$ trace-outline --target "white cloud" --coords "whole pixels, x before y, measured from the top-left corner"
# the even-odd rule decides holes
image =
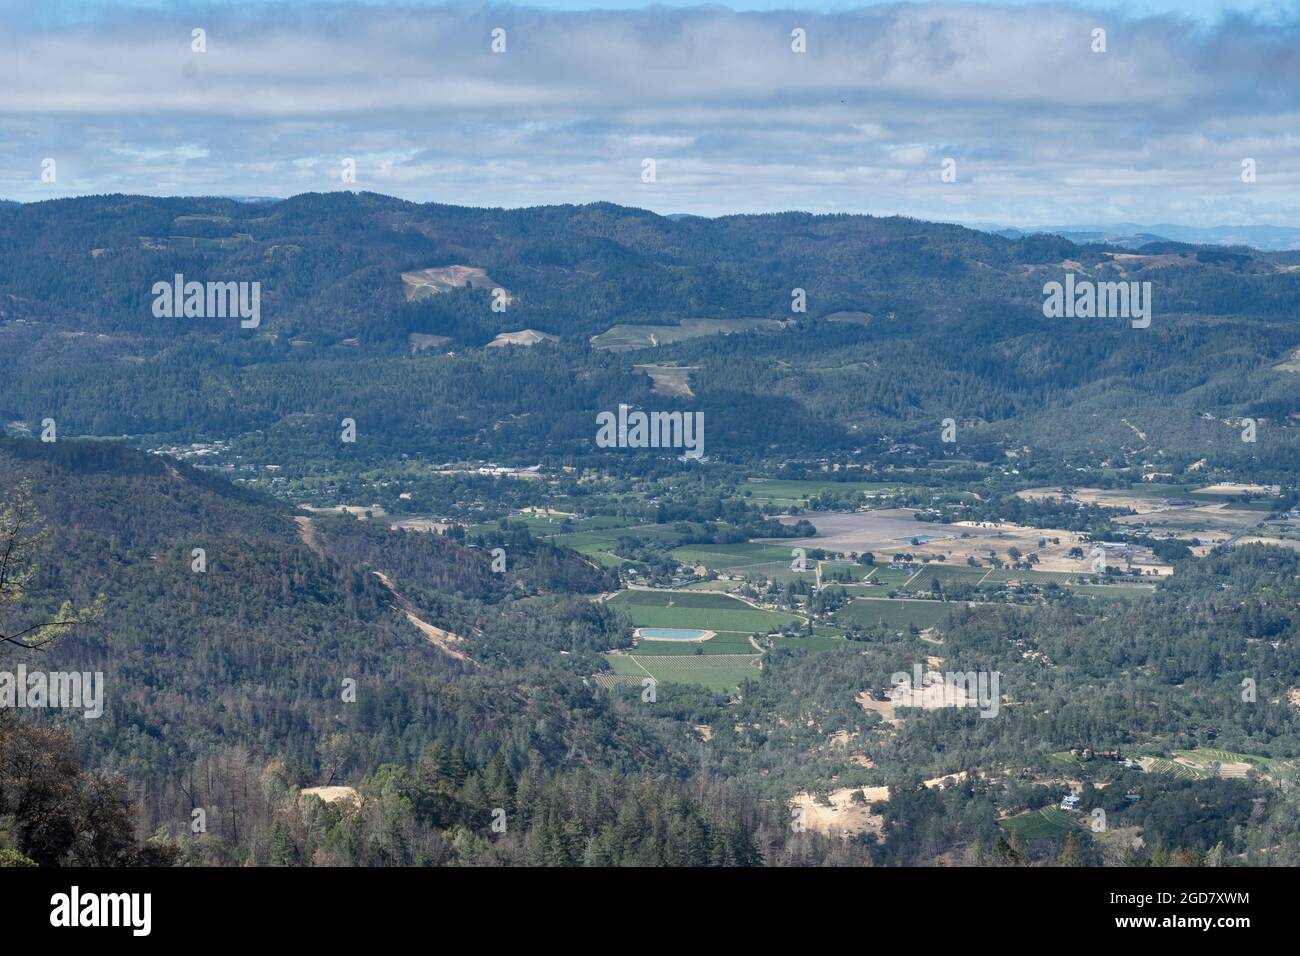
[[[339,187],[339,160],[358,159],[357,186],[447,202],[506,205],[604,200],[706,214],[798,207],[1024,223],[1172,219],[1296,222],[1300,103],[1300,24],[1229,19],[1213,26],[1169,16],[1134,19],[1059,6],[899,5],[828,14],[729,11],[718,7],[563,13],[508,7],[401,9],[382,6],[276,6],[243,9],[103,16],[92,25],[33,26],[7,16],[0,29],[0,195],[23,199],[103,190],[271,195]],[[1257,184],[1240,183],[1240,160],[1248,154],[1260,164]],[[40,159],[60,158],[59,183],[40,183]],[[660,158],[658,183],[640,183],[640,158]],[[190,52],[190,30],[198,22],[208,31],[208,53]],[[793,25],[807,29],[808,53],[791,53],[788,36]],[[941,183],[937,161],[957,159],[958,182]],[[490,30],[507,29],[508,53],[491,53]],[[1091,52],[1091,29],[1107,28],[1108,53]]]

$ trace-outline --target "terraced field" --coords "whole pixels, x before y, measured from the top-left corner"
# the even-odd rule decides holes
[[[1211,748],[1197,748],[1189,750],[1172,752],[1169,760],[1154,757],[1152,765],[1146,768],[1148,772],[1169,773],[1181,777],[1200,777],[1243,778],[1252,770],[1267,774],[1276,764],[1285,763],[1271,758]]]
[[[1167,774],[1179,779],[1204,779],[1213,775],[1210,771],[1202,768],[1194,767],[1162,757],[1144,757],[1139,759],[1143,770],[1148,773]]]

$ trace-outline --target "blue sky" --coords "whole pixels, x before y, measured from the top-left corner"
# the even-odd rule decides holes
[[[1205,21],[1219,20],[1226,12],[1269,16],[1295,14],[1296,4],[1285,0],[1156,0],[1097,0],[1076,5],[1084,9],[1118,12],[1141,16],[1172,13]],[[53,20],[60,19],[66,22],[125,8],[156,11],[174,10],[178,8],[246,8],[268,5],[251,3],[246,0],[220,0],[207,4],[179,4],[171,0],[123,0],[119,2],[61,2],[55,0],[42,5],[41,15]],[[684,8],[700,7],[706,4],[676,0],[653,3],[616,0],[589,2],[582,0],[540,0],[522,5],[544,10],[569,11],[598,10],[640,10],[653,7]],[[743,0],[719,5],[740,11],[807,10],[821,12],[842,11],[883,4],[857,2],[853,0],[823,0],[811,3],[790,2],[786,0]],[[996,3],[992,0],[978,0],[972,5],[1049,6],[1040,0],[1012,0],[1006,3]],[[315,4],[310,0],[291,0],[279,6],[307,7]],[[413,1],[402,5],[414,8],[440,6],[438,3]],[[381,7],[398,5],[376,0],[360,0],[365,4]],[[330,0],[339,4],[347,3],[355,0]]]
[[[734,7],[606,3],[599,11],[565,0],[528,6],[304,2],[297,0],[252,4],[54,3],[38,6],[0,2],[0,196],[26,201],[101,192],[278,196],[357,187],[422,201],[511,206],[605,200],[669,212],[710,215],[801,209],[1019,225],[1114,222],[1300,225],[1300,8],[1294,3],[829,4],[802,8],[759,0]],[[492,52],[492,30],[505,30],[505,52]],[[804,30],[806,53],[792,49],[795,30]],[[206,50],[192,48],[195,28],[205,30]]]

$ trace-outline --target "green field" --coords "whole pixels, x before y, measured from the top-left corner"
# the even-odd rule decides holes
[[[1191,767],[1163,757],[1152,758],[1150,763],[1146,765],[1146,772],[1150,773],[1165,774],[1181,779],[1202,779],[1213,776],[1207,769],[1198,767]]]
[[[779,504],[783,506],[795,504],[823,495],[856,500],[865,492],[896,492],[905,490],[907,486],[882,482],[854,481],[800,480],[749,478],[738,486],[738,492],[757,503],[765,501]]]
[[[961,602],[949,602],[877,598],[858,598],[835,613],[834,618],[837,623],[844,624],[856,623],[867,627],[880,625],[889,628],[903,629],[913,624],[922,629],[938,625],[946,621],[948,616],[964,606]]]
[[[727,545],[707,544],[682,546],[670,552],[675,560],[688,564],[701,564],[711,569],[722,570],[739,570],[771,562],[781,563],[788,566],[793,559],[791,547],[777,545],[747,543]],[[810,576],[814,562],[808,561]]]
[[[1208,766],[1213,763],[1247,763],[1264,770],[1273,762],[1273,758],[1264,757],[1219,749],[1207,748],[1198,748],[1189,750],[1174,752],[1176,756],[1202,766]]]
[[[941,587],[953,583],[961,582],[975,586],[988,574],[988,569],[971,567],[967,565],[949,565],[941,563],[932,563],[923,567],[920,572],[912,577],[904,590],[908,593],[932,590],[935,578],[939,580]],[[889,572],[893,574],[902,574],[907,572]]]
[[[823,584],[837,584],[841,583],[838,579],[847,575],[853,582],[859,582],[877,573],[877,567],[873,565],[867,565],[838,561],[822,561],[820,565]]]
[[[723,693],[734,691],[746,679],[759,680],[762,672],[757,667],[759,655],[698,656],[694,655],[648,656],[621,654],[608,654],[605,658],[616,675],[639,678],[649,676],[661,683],[678,683],[699,685],[716,692]]]
[[[872,594],[884,594],[891,590],[902,587],[915,576],[916,570],[898,570],[889,568],[887,564],[876,564],[874,570],[868,569],[868,573],[863,575],[863,582]]]
[[[654,347],[677,341],[705,336],[735,333],[758,329],[766,331],[778,331],[785,326],[781,320],[758,318],[738,319],[683,319],[676,325],[616,325],[590,339],[592,348],[614,351],[626,351]]]
[[[1001,822],[1002,827],[1018,835],[1023,839],[1037,839],[1054,837],[1066,834],[1076,826],[1075,816],[1054,806],[1019,815]]]
[[[758,609],[723,593],[679,590],[665,591],[627,590],[608,600],[609,605],[627,612],[636,627],[692,628],[744,634],[760,634],[797,622],[798,618],[794,615]]]
[[[606,567],[617,567],[628,562],[614,553],[620,539],[635,539],[644,541],[659,542],[681,540],[681,532],[671,525],[647,524],[626,525],[621,518],[601,517],[577,523],[577,530],[564,533],[559,533],[558,524],[534,528],[534,533],[546,538],[552,544],[573,549]],[[696,524],[691,527],[697,531],[703,530],[703,526]]]
[[[707,580],[703,581],[692,581],[679,586],[681,590],[696,591],[729,592],[736,590],[742,586],[741,582],[725,580]]]
[[[1175,761],[1162,760],[1149,768],[1149,772],[1169,772],[1181,777],[1194,776],[1215,776],[1216,767],[1219,777],[1244,777],[1247,771],[1242,767],[1232,767],[1227,765],[1240,764],[1264,774],[1268,773],[1278,765],[1287,765],[1287,761],[1254,755],[1211,748],[1196,748],[1172,752],[1170,757],[1179,758]],[[1194,764],[1192,768],[1186,767],[1187,763]]]
[[[1049,753],[1047,757],[1048,761],[1059,766],[1078,767],[1081,763],[1069,750]]]
[[[703,642],[685,641],[660,641],[644,640],[638,641],[635,647],[635,656],[675,656],[743,654],[747,655],[757,653],[747,634],[728,632],[720,632],[714,637]]]
[[[1129,599],[1142,599],[1154,596],[1157,591],[1152,587],[1114,585],[1066,585],[1066,589],[1077,595],[1095,600],[1106,601]]]

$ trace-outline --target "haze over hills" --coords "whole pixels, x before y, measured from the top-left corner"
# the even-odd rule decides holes
[[[1300,249],[1300,227],[1272,225],[1251,225],[1196,227],[1173,224],[1140,225],[1129,222],[1103,225],[1083,224],[1018,228],[972,224],[976,228],[1013,238],[1036,233],[1051,233],[1079,243],[1103,243],[1130,248],[1137,248],[1151,242],[1172,241],[1201,245],[1241,246],[1264,251],[1291,251]]]

